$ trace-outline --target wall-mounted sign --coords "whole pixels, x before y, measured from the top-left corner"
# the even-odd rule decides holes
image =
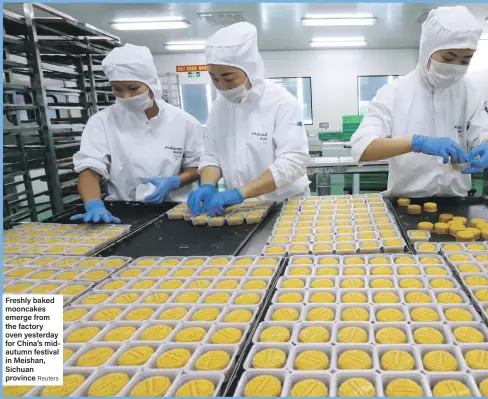
[[[189,65],[185,66],[176,66],[176,72],[180,73],[193,72],[203,72],[208,70],[207,65]]]
[[[188,75],[189,78],[193,78],[197,77],[196,78],[200,77],[200,72],[189,72]]]

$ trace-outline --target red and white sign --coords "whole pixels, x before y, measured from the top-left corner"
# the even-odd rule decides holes
[[[203,72],[208,71],[207,65],[190,65],[186,66],[176,66],[176,72],[180,73],[193,72]]]

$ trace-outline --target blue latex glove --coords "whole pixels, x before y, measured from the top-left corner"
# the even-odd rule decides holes
[[[235,189],[231,191],[221,192],[216,194],[212,199],[209,204],[207,213],[209,217],[220,216],[223,214],[226,207],[239,204],[243,202],[244,198],[239,190],[240,189]]]
[[[412,141],[412,148],[415,153],[423,153],[429,155],[434,155],[442,157],[444,164],[448,163],[450,158],[450,163],[457,163],[461,164],[466,163],[468,159],[468,155],[463,151],[459,145],[449,138],[445,137],[429,137],[418,135],[414,135]]]
[[[203,184],[197,189],[191,192],[188,197],[187,204],[191,211],[194,216],[197,216],[201,213],[206,213],[210,201],[214,196],[217,192],[216,186],[209,184]]]
[[[151,178],[144,180],[144,184],[150,183],[154,185],[156,189],[153,193],[144,198],[144,202],[148,204],[162,204],[167,198],[170,192],[180,187],[181,183],[181,178],[177,176],[173,176],[168,178]]]
[[[471,174],[480,172],[488,168],[488,143],[483,143],[477,147],[470,152],[469,157],[469,162],[471,163],[471,167],[462,172],[464,174]],[[479,157],[479,159],[475,158]]]
[[[120,219],[113,216],[105,207],[103,202],[99,200],[92,200],[85,203],[85,207],[86,213],[72,216],[69,220],[82,220],[86,223],[121,223]]]

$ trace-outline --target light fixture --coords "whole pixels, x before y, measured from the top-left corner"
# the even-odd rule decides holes
[[[226,26],[234,24],[240,22],[245,22],[245,20],[243,12],[209,12],[205,13],[199,13],[197,14],[202,20],[211,25],[218,26]]]
[[[486,32],[483,32],[482,36],[481,36],[480,40],[488,40],[488,31],[484,31]]]
[[[333,15],[308,15],[304,18],[302,18],[302,25],[307,26],[362,26],[373,25],[377,23],[377,18],[370,14],[335,14]]]
[[[350,37],[348,38],[319,38],[313,39],[310,43],[310,47],[314,48],[335,47],[362,47],[367,45],[367,41],[362,37]]]
[[[167,17],[169,18],[149,19],[136,19],[118,20],[110,23],[111,27],[116,30],[125,30],[129,31],[136,30],[162,30],[185,29],[191,25],[190,22],[180,17]]]
[[[163,45],[166,50],[175,51],[185,51],[204,50],[205,48],[205,41],[191,41],[183,42],[185,41],[182,41],[178,42],[169,42]]]

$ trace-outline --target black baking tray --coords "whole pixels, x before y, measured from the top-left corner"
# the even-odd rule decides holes
[[[203,256],[236,255],[270,213],[268,212],[259,224],[230,226],[226,225],[221,227],[195,226],[183,220],[171,220],[165,215],[151,222],[142,228],[129,234],[97,253],[98,256],[127,256],[135,258],[143,256]]]
[[[164,203],[160,205],[150,205],[139,202],[111,201],[108,201],[104,203],[106,208],[114,216],[120,219],[122,224],[131,225],[131,230],[135,230],[160,217],[168,210],[176,205],[173,203]],[[82,203],[60,214],[55,215],[45,222],[53,223],[72,224],[84,223],[81,221],[71,221],[70,217],[77,214],[85,213],[85,209]]]
[[[274,276],[266,293],[265,298],[262,303],[255,320],[249,331],[246,341],[242,350],[236,360],[233,371],[228,380],[224,384],[220,396],[223,397],[232,397],[234,394],[240,379],[245,370],[243,367],[245,361],[253,345],[252,340],[260,324],[264,319],[268,310],[271,305],[271,301],[273,296],[276,291],[276,286],[279,279],[284,273],[289,260],[287,258],[283,258],[280,264],[278,272]]]
[[[411,199],[411,204],[422,205],[427,202],[435,202],[438,207],[437,215],[446,213],[464,217],[468,219],[479,218],[488,219],[488,197],[432,197],[428,198]],[[397,204],[397,198],[389,197],[385,199],[389,204],[394,213],[403,234],[408,243],[407,231],[412,230],[418,230],[417,224],[422,221],[422,215],[410,215],[399,211],[399,207]],[[431,232],[431,242],[449,242],[456,241],[456,237],[449,235],[441,235]]]

